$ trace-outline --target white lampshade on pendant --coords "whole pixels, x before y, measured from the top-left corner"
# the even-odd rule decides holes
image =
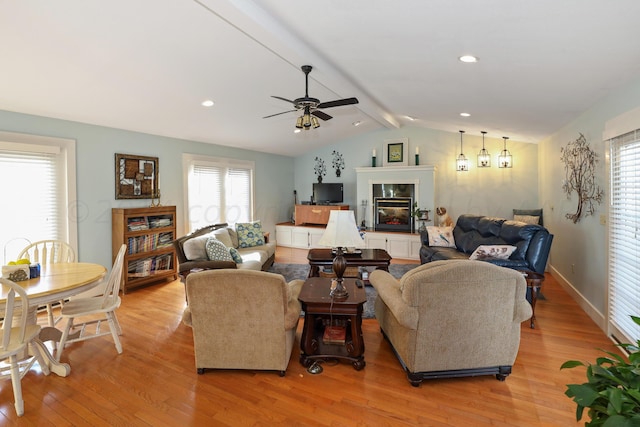
[[[460,154],[456,159],[456,171],[468,171],[469,169],[469,165],[468,161],[466,157],[463,153],[463,135],[466,131],[460,130],[460,140],[461,150]]]
[[[498,164],[499,168],[512,168],[513,165],[512,156],[506,147],[506,142],[508,138],[509,137],[503,137],[504,141],[504,149],[503,149],[498,157]]]
[[[491,159],[490,155],[486,149],[485,148],[485,137],[486,131],[481,131],[482,135],[482,148],[478,154],[477,159],[477,166],[481,168],[490,167],[491,165]]]
[[[343,255],[343,248],[357,248],[364,247],[364,241],[361,236],[355,220],[355,216],[353,210],[332,210],[325,231],[317,244],[337,249],[332,267],[337,279],[337,285],[331,292],[331,296],[337,299],[344,299],[348,297],[348,293],[343,284],[343,276],[346,269],[346,261]]]

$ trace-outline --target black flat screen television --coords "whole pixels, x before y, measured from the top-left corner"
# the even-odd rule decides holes
[[[316,204],[320,204],[343,203],[343,183],[313,183],[313,199]]]

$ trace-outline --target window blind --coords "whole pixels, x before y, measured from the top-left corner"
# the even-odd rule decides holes
[[[0,182],[3,182],[3,203],[4,207],[0,215],[0,234],[5,246],[11,241],[17,239],[22,240],[18,246],[25,247],[30,242],[47,239],[66,240],[67,236],[61,231],[67,228],[60,222],[66,219],[60,209],[58,201],[58,193],[62,192],[60,176],[64,176],[60,169],[59,154],[53,150],[37,151],[17,151],[0,149]],[[4,254],[10,258],[17,256],[14,250]],[[5,263],[13,259],[4,259]]]
[[[209,161],[198,159],[190,161],[188,181],[188,219],[190,231],[212,224],[225,222],[231,224],[252,220],[253,169],[252,165],[243,166],[228,162],[223,159],[213,159]]]
[[[640,327],[633,322],[629,315],[640,316],[640,263],[638,262],[640,253],[640,129],[611,139],[610,144],[610,178],[611,192],[609,214],[609,277],[608,321],[611,334],[618,340],[624,342],[634,342],[640,338]]]

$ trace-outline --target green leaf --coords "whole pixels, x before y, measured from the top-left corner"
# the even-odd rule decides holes
[[[561,370],[564,369],[573,368],[579,366],[586,366],[583,362],[574,360],[572,360],[564,362],[560,368]]]
[[[620,414],[622,411],[622,393],[621,389],[617,388],[609,388],[607,393],[609,400],[610,405],[612,406],[616,414]]]
[[[570,397],[574,397],[574,401],[581,406],[587,407],[591,406],[596,399],[600,396],[599,393],[587,385],[568,384],[568,389],[565,393]],[[570,391],[571,395],[568,394]]]

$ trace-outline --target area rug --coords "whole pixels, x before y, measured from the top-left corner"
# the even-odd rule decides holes
[[[288,282],[295,279],[306,279],[308,276],[310,266],[307,264],[298,264],[274,263],[268,271],[274,273],[280,274],[284,276],[286,281]],[[367,301],[364,305],[363,310],[363,318],[374,318],[374,303],[376,296],[376,290],[371,286],[365,286],[365,290],[367,297]],[[418,264],[391,264],[389,267],[389,271],[394,277],[399,278],[408,271],[418,266]],[[375,268],[370,267],[371,271]]]

